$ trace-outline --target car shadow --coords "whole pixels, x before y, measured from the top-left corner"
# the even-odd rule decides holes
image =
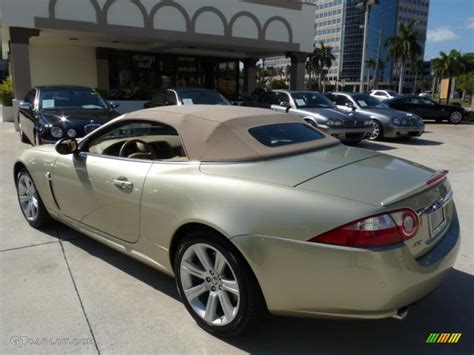
[[[143,282],[176,300],[181,301],[176,288],[175,283],[173,278],[153,268],[138,261],[80,233],[75,231],[64,225],[60,225],[57,227],[63,229],[63,232],[59,232],[60,239],[68,241],[71,244],[83,250],[89,254],[104,261],[118,269]],[[65,232],[67,236],[71,234],[79,236],[74,238],[63,238]]]
[[[408,354],[461,353],[472,353],[473,347],[474,313],[472,305],[473,276],[456,270],[452,270],[438,289],[411,308],[407,318],[401,321],[395,319],[365,320],[302,319],[270,316],[249,335],[240,338],[224,340],[243,351],[254,353],[312,353],[335,354],[347,353],[374,354]],[[427,336],[432,333],[454,332],[463,334],[458,344],[426,344]],[[348,289],[347,297],[351,297]]]
[[[412,138],[410,139],[406,139],[398,140],[395,142],[405,145],[410,145],[429,146],[436,146],[445,144],[442,142],[421,138]]]
[[[439,353],[448,354],[471,353],[474,348],[473,336],[474,326],[474,309],[472,305],[472,296],[474,289],[474,276],[452,269],[438,289],[412,307],[406,319],[401,321],[395,319],[367,320],[342,320],[293,318],[268,315],[246,333],[240,337],[221,340],[243,351],[251,353],[276,353],[280,354],[311,353],[337,354],[342,353],[377,354],[398,354],[406,352],[413,354],[434,354]],[[114,250],[90,238],[74,238],[68,242],[105,262],[175,299],[180,300],[173,278]],[[429,333],[463,333],[457,344],[425,344]],[[347,297],[351,297],[348,289]]]

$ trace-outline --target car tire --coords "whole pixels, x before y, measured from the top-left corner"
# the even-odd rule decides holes
[[[174,269],[178,291],[187,310],[201,328],[214,335],[221,337],[229,337],[236,336],[242,333],[264,313],[263,300],[259,286],[249,266],[237,250],[227,241],[212,231],[198,231],[190,234],[183,239],[177,248],[174,260]],[[196,292],[190,292],[191,288]],[[207,268],[203,266],[207,263]]]
[[[382,124],[378,121],[373,119],[374,129],[371,134],[370,134],[368,139],[373,141],[376,140],[381,140],[383,137],[383,129]]]
[[[459,111],[454,111],[450,113],[449,118],[449,122],[456,125],[457,124],[458,124],[462,121],[463,117],[463,113]]]
[[[21,210],[26,220],[32,227],[37,228],[43,227],[49,224],[52,220],[44,205],[31,176],[25,167],[18,172],[16,180],[17,195]]]

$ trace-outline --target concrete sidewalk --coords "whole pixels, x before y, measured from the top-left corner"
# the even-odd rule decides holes
[[[319,320],[272,317],[262,323],[254,333],[240,339],[222,340],[211,336],[198,328],[179,300],[173,279],[160,273],[59,224],[41,231],[31,228],[24,220],[17,202],[11,169],[18,152],[28,147],[21,143],[11,124],[0,124],[0,353],[62,353],[66,352],[89,353],[158,353],[163,354],[198,353],[225,354],[238,353],[354,353],[395,354],[472,353],[474,349],[474,311],[473,302],[474,248],[473,241],[474,125],[427,124],[427,134],[420,139],[398,142],[362,143],[364,147],[403,157],[437,169],[449,169],[460,218],[463,237],[461,252],[455,267],[440,288],[412,309],[407,319],[401,322],[391,319],[372,321],[347,321]],[[430,332],[463,332],[458,344],[424,344]]]

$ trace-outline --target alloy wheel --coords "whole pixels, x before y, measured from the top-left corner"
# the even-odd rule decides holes
[[[461,122],[463,116],[461,112],[457,111],[455,111],[450,114],[450,122],[456,124],[460,122]]]
[[[373,129],[369,137],[369,140],[377,140],[379,137],[380,139],[381,132],[381,128],[379,124],[375,121],[373,121]]]
[[[24,174],[19,177],[18,182],[18,194],[21,208],[24,214],[28,221],[34,221],[37,219],[39,211],[39,206],[38,195],[34,185],[31,179],[28,175]]]
[[[184,253],[180,263],[180,280],[184,295],[187,301],[195,313],[208,324],[215,326],[224,326],[232,322],[235,318],[238,312],[240,303],[240,293],[238,281],[232,268],[229,262],[221,252],[209,244],[203,243],[197,243],[191,245]]]

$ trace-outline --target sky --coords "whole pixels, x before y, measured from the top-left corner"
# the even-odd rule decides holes
[[[463,53],[474,52],[474,0],[430,0],[430,5],[428,23],[427,40],[425,52],[425,59],[428,60],[437,57],[440,51],[448,52],[452,49],[460,50]]]

